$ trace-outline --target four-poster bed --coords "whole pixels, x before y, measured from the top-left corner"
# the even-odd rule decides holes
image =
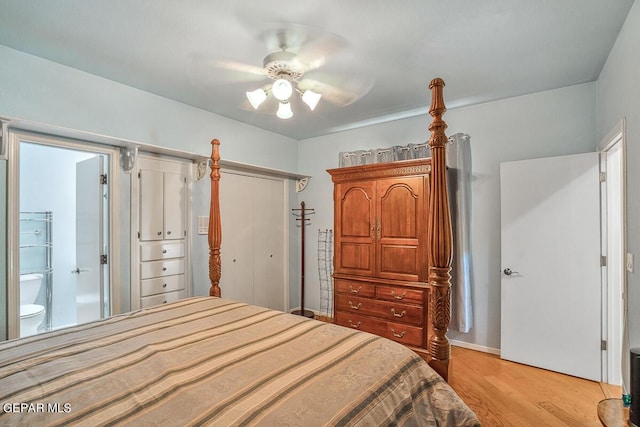
[[[443,93],[444,81],[439,78],[431,80],[429,87],[433,93],[429,112],[433,119],[429,127],[430,135],[429,144],[432,156],[430,160],[427,210],[426,251],[427,259],[419,263],[428,265],[428,302],[426,328],[429,332],[426,345],[428,352],[427,358],[429,365],[447,380],[449,375],[450,343],[446,335],[450,320],[450,276],[452,256],[452,231],[446,177],[446,145],[448,140],[445,131],[447,126],[442,117],[446,110]],[[219,141],[215,138],[212,142],[211,207],[209,229],[209,240],[210,250],[209,271],[211,283],[210,296],[220,296],[221,261],[220,257],[221,231],[219,203],[220,167]],[[416,168],[412,162],[411,167]]]
[[[429,253],[431,317],[434,332],[429,342],[432,369],[414,352],[399,344],[378,336],[307,318],[221,298],[221,230],[219,204],[220,165],[219,142],[214,140],[212,153],[209,275],[211,281],[210,296],[190,298],[48,333],[0,343],[0,425],[225,425],[361,425],[440,425],[479,426],[478,419],[437,372],[446,376],[449,357],[448,342],[445,335],[448,321],[448,264],[450,260],[450,238],[446,191],[430,191],[438,196],[431,200],[430,236],[434,243]],[[444,108],[441,98],[442,80],[433,80],[432,85],[436,99],[432,104],[433,122],[431,126],[434,165],[444,168],[444,124],[440,118]]]

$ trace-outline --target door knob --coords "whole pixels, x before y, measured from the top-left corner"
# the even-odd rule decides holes
[[[514,274],[519,274],[519,272],[515,271],[513,271],[509,268],[505,268],[503,271],[503,272],[506,276],[510,276]]]

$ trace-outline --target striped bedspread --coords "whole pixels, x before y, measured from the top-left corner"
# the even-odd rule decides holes
[[[339,425],[377,426],[382,425],[407,425],[468,426],[479,425],[477,419],[450,387],[413,352],[386,339],[305,318],[219,298],[200,297],[182,300],[171,304],[112,317],[104,320],[0,344],[0,425],[22,426],[117,425],[139,426],[236,425],[304,426]]]

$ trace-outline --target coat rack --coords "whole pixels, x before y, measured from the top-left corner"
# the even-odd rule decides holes
[[[300,209],[292,209],[293,215],[300,216],[296,220],[301,222],[301,306],[300,310],[296,310],[292,311],[293,314],[300,315],[305,317],[314,318],[314,312],[309,310],[304,310],[305,274],[305,226],[310,219],[305,217],[307,213],[314,214],[314,209],[305,208],[305,202],[302,200]],[[300,213],[295,213],[297,211]]]

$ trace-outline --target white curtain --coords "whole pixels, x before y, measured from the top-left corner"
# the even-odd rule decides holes
[[[472,328],[472,267],[471,234],[472,192],[472,161],[470,143],[470,137],[465,134],[459,133],[449,137],[449,144],[447,144],[448,186],[451,210],[454,251],[452,270],[452,316],[450,325],[451,329],[466,333]]]
[[[452,225],[454,248],[452,271],[452,315],[450,328],[465,333],[469,332],[472,327],[472,276],[471,241],[471,216],[472,206],[471,189],[472,167],[470,143],[470,137],[462,132],[449,137],[449,142],[447,146],[448,185],[452,219]],[[339,153],[339,166],[344,167],[430,157],[428,142],[417,144],[410,144],[402,146]]]

